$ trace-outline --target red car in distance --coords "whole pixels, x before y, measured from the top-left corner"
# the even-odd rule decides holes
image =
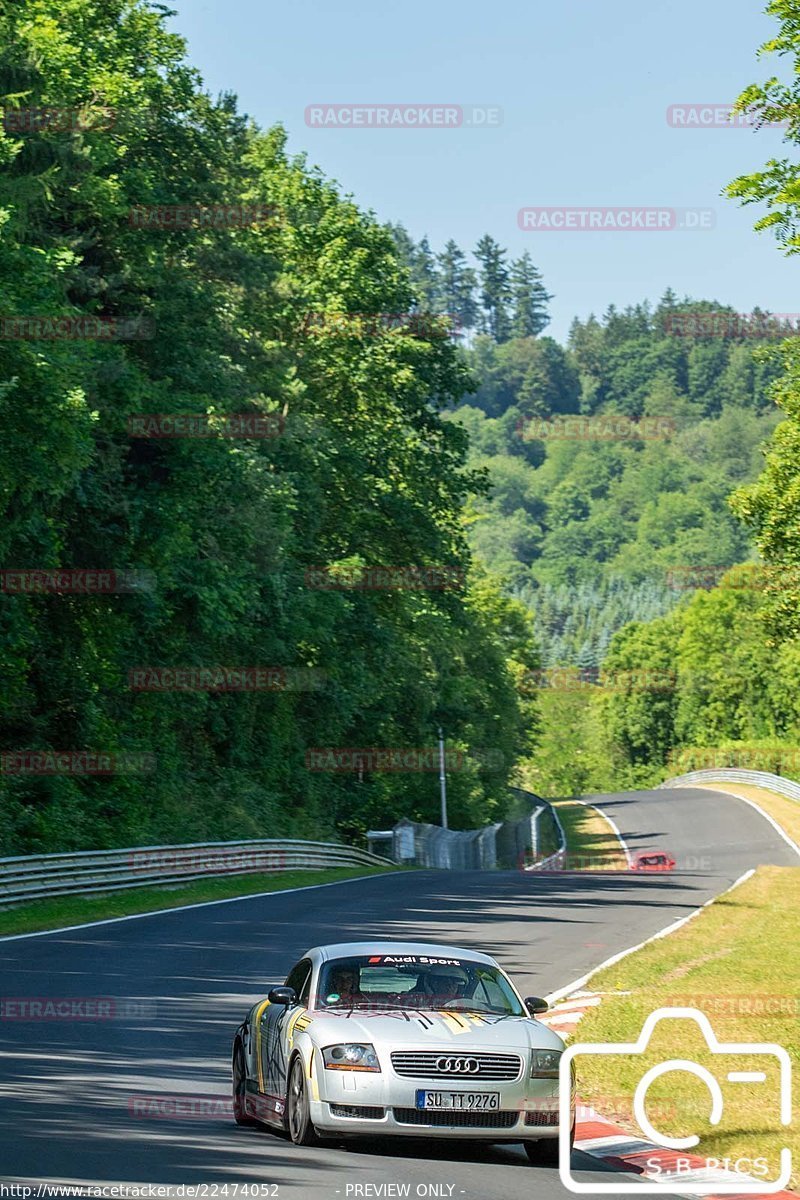
[[[637,853],[631,863],[631,870],[640,871],[656,871],[660,872],[674,870],[677,861],[666,852],[657,850],[655,851],[642,851]]]

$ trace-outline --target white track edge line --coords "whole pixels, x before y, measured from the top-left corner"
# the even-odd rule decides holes
[[[187,911],[212,906],[239,902],[252,899],[289,894],[372,879],[378,876],[362,876],[320,884],[302,886],[263,892],[249,893],[239,896],[178,906],[94,921],[48,930],[43,930],[14,935],[0,936],[0,943],[36,937],[51,936],[110,924],[142,919],[154,916]],[[397,871],[385,871],[381,875],[389,875],[402,873]]]
[[[545,996],[546,1001],[550,1004],[573,991],[584,986],[595,974],[619,961],[654,941],[662,938],[675,931],[701,913],[704,909],[717,901],[751,878],[755,872],[755,868],[751,868],[738,878],[734,883],[693,911],[637,944],[610,957],[573,982]]]
[[[703,790],[713,790],[737,799],[749,805],[762,815],[773,827],[778,834],[800,858],[800,848],[773,817],[757,803],[749,798],[719,787],[711,783],[695,786],[702,786]],[[758,787],[758,785],[742,785]]]
[[[621,833],[615,821],[601,808],[591,800],[577,800],[576,802],[584,806],[593,808],[603,817],[610,826],[615,834],[621,846],[629,868],[632,863],[632,857],[626,842]]]

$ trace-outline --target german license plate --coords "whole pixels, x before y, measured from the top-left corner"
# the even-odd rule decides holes
[[[424,1090],[416,1090],[416,1108],[420,1110],[486,1111],[500,1110],[500,1092],[459,1092]]]

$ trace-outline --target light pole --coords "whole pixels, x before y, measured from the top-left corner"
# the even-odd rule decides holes
[[[446,777],[445,766],[444,736],[441,725],[438,730],[439,742],[439,770],[441,801],[441,823],[443,828],[448,829],[447,808]]]

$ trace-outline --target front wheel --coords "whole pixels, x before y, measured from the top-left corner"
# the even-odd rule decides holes
[[[550,1166],[559,1166],[559,1138],[550,1138],[533,1141],[525,1140],[524,1145],[528,1160],[534,1164]],[[574,1146],[575,1134],[575,1126],[574,1121],[570,1131],[569,1146],[571,1151]]]
[[[298,1056],[293,1061],[289,1077],[287,1099],[287,1120],[290,1137],[294,1144],[306,1146],[318,1144],[318,1138],[310,1116],[307,1088],[304,1073],[302,1059]]]

